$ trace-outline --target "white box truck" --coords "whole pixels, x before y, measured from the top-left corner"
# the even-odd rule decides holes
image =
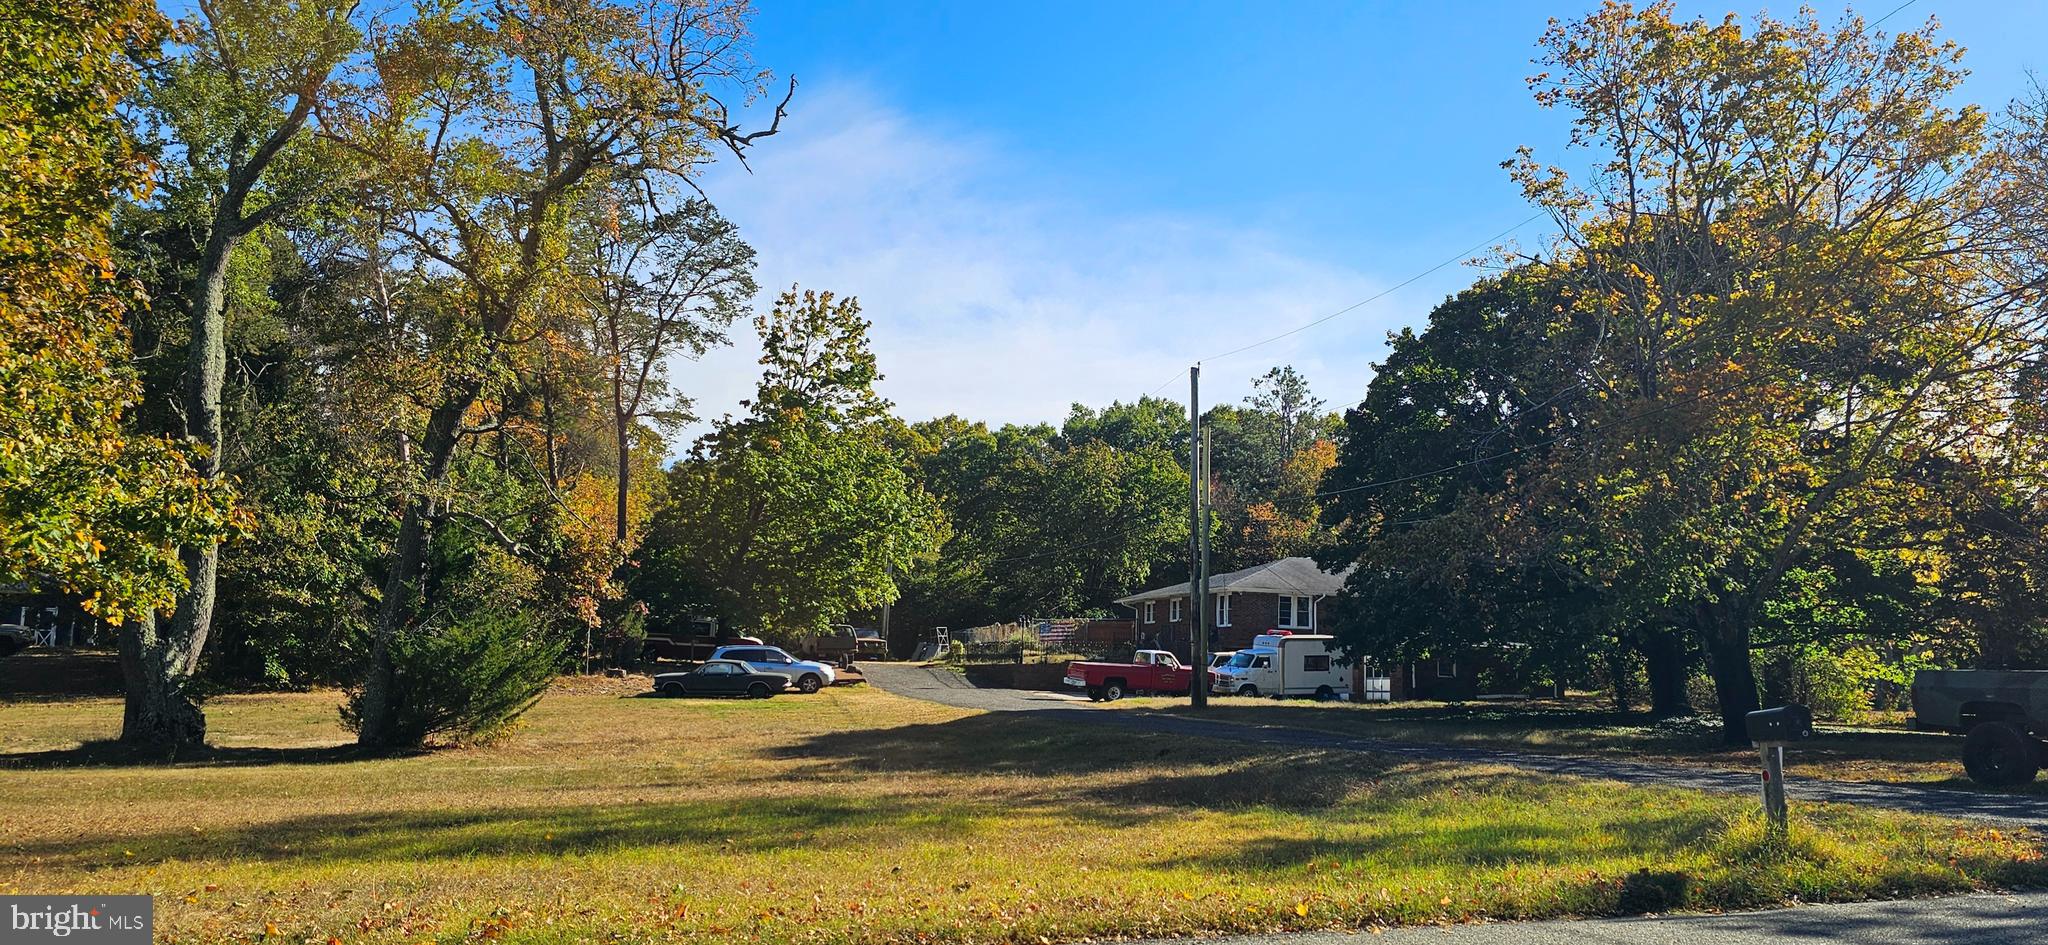
[[[1227,663],[1212,670],[1213,693],[1251,696],[1268,695],[1275,697],[1304,696],[1326,699],[1348,696],[1350,685],[1349,669],[1338,665],[1339,654],[1332,636],[1320,634],[1265,634],[1254,637],[1251,647],[1237,651]]]

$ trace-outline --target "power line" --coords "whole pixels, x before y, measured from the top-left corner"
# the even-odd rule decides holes
[[[1872,22],[1870,26],[1874,28],[1897,14],[1914,5],[1919,0],[1906,0],[1906,1]]]
[[[1495,234],[1375,294],[1284,332],[1196,361],[1202,363],[1219,360],[1249,351],[1317,327],[1379,300],[1448,266],[1471,257],[1475,253],[1495,243],[1546,214],[1540,210]],[[1183,376],[1177,372],[1144,394],[1150,397]]]
[[[1499,241],[1515,231],[1545,215],[1545,211],[1539,210],[1496,234],[1380,292],[1312,321],[1272,336],[1201,360],[1203,362],[1219,360],[1257,348],[1321,325],[1387,296],[1454,263],[1470,258],[1475,253]]]

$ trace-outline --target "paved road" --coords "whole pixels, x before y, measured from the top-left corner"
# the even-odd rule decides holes
[[[890,692],[961,707],[993,711],[1055,712],[1062,719],[1080,723],[1113,725],[1144,731],[1310,748],[1366,751],[1418,758],[1502,765],[1556,774],[1722,792],[1751,793],[1758,790],[1755,775],[1708,769],[1380,739],[1285,726],[1255,725],[1147,711],[1101,709],[1077,695],[1002,689],[978,689],[954,672],[906,664],[878,663],[861,665],[871,683]],[[1915,812],[2048,828],[2048,797],[1980,793],[1883,784],[1795,779],[1787,782],[1787,795],[1796,800],[1863,804]]]
[[[1793,941],[1846,945],[2048,945],[2048,892],[2016,895],[1973,895],[1934,899],[1814,906],[1725,915],[1541,922],[1388,929],[1381,934],[1297,933],[1205,940],[1202,945],[1468,945],[1780,945]]]

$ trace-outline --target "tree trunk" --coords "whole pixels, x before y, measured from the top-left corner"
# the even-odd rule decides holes
[[[1623,713],[1631,711],[1638,694],[1632,675],[1632,668],[1627,657],[1627,649],[1621,646],[1616,646],[1607,650],[1605,658],[1616,710]]]
[[[1750,657],[1750,630],[1747,619],[1723,606],[1702,606],[1701,628],[1709,669],[1715,684],[1717,700],[1722,721],[1724,745],[1739,746],[1748,745],[1745,716],[1759,707],[1756,679]]]
[[[616,436],[617,469],[615,499],[615,540],[618,552],[623,558],[628,552],[628,516],[631,481],[630,433],[628,420],[622,419],[617,421]]]
[[[1696,709],[1690,702],[1687,685],[1692,660],[1684,636],[1677,628],[1661,626],[1645,628],[1639,637],[1638,646],[1644,657],[1651,699],[1651,714],[1659,719],[1692,715]]]
[[[167,622],[160,624],[152,614],[125,627],[121,635],[122,665],[126,687],[122,741],[177,749],[201,746],[205,733],[204,715],[188,690],[208,637],[216,598],[218,543],[179,549],[188,584]],[[191,287],[190,337],[183,406],[186,437],[201,448],[193,464],[200,477],[216,480],[221,477],[223,448],[222,397],[226,369],[224,304],[226,271],[235,240],[232,224],[216,220]]]
[[[174,759],[179,751],[203,747],[206,722],[203,714],[187,690],[188,677],[177,668],[190,662],[184,649],[170,644],[160,632],[154,615],[146,614],[124,624],[119,635],[119,655],[126,691],[121,741],[160,748]]]
[[[387,571],[373,642],[370,665],[358,705],[358,745],[370,748],[393,747],[397,740],[394,694],[395,668],[390,647],[394,637],[410,628],[416,619],[430,523],[434,517],[432,487],[446,480],[461,435],[461,420],[482,391],[482,377],[470,377],[451,382],[442,403],[433,410],[421,445],[425,463],[422,490],[408,498],[394,546],[387,559]]]

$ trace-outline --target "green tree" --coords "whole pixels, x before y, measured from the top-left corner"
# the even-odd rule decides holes
[[[1524,467],[1577,427],[1581,400],[1556,394],[1574,389],[1598,334],[1592,316],[1576,304],[1568,282],[1527,265],[1480,282],[1432,309],[1425,331],[1398,333],[1359,406],[1347,413],[1344,447],[1323,485],[1330,494],[1324,517],[1337,529],[1325,566],[1357,565],[1327,624],[1355,650],[1382,660],[1410,659],[1483,647],[1526,655],[1527,668],[1557,678],[1635,645],[1651,663],[1653,708],[1664,715],[1686,712],[1684,687],[1690,662],[1670,627],[1638,623],[1615,607],[1599,577],[1580,572],[1542,540],[1549,533],[1501,522],[1496,507]]]
[[[634,586],[641,599],[670,614],[711,611],[732,625],[784,636],[818,628],[853,611],[874,608],[898,596],[894,572],[907,572],[932,555],[943,523],[936,507],[905,471],[887,441],[886,404],[871,389],[879,374],[855,300],[791,289],[755,322],[763,344],[764,373],[746,414],[722,419],[669,474],[666,502],[655,514]]]
[[[609,191],[599,196],[599,212],[588,215],[586,262],[589,343],[605,370],[616,462],[613,527],[621,553],[634,547],[629,511],[633,489],[633,450],[643,419],[673,430],[690,419],[688,398],[677,396],[669,384],[668,370],[673,355],[697,356],[726,341],[724,329],[741,313],[757,289],[752,275],[754,252],[708,201],[698,198],[646,220],[620,211],[628,201]]]
[[[191,456],[167,439],[128,433],[122,423],[139,397],[136,379],[128,367],[123,315],[135,298],[133,287],[116,278],[109,229],[116,198],[146,187],[144,170],[115,110],[138,85],[130,54],[160,37],[163,21],[147,2],[84,4],[24,2],[9,5],[0,25],[0,147],[0,582],[52,583],[85,596],[88,607],[119,623],[146,622],[176,601],[188,578],[175,549],[215,541],[231,532],[230,489],[194,470]]]
[[[356,46],[358,34],[348,22],[355,0],[301,4],[262,0],[212,0],[178,25],[172,52],[140,99],[166,160],[159,163],[161,214],[178,221],[199,248],[188,280],[175,297],[184,309],[186,356],[173,422],[177,433],[198,446],[195,462],[199,475],[216,482],[227,479],[224,392],[228,370],[228,300],[233,259],[246,237],[323,194],[338,169],[323,159],[309,127],[332,73]],[[219,566],[219,543],[208,541],[179,549],[187,581],[169,620],[142,619],[124,624],[122,652],[127,695],[122,738],[127,741],[179,747],[203,743],[206,722],[185,686],[198,667],[213,624]]]
[[[362,197],[365,208],[391,236],[378,248],[420,275],[412,290],[432,293],[439,320],[423,425],[399,440],[410,473],[400,526],[384,567],[384,587],[360,713],[359,742],[373,747],[393,742],[391,640],[420,624],[431,530],[452,517],[471,519],[448,489],[460,445],[478,433],[472,411],[502,389],[509,350],[528,340],[553,340],[554,323],[575,304],[571,253],[577,211],[613,184],[648,201],[633,211],[648,215],[723,147],[736,154],[778,126],[742,133],[719,97],[735,86],[751,94],[763,80],[747,60],[746,7],[739,3],[671,5],[620,0],[431,5],[369,37],[375,74],[333,117],[334,133],[353,153],[383,169]]]
[[[2011,246],[1987,223],[2012,196],[1987,156],[1985,115],[1945,104],[1961,77],[1960,51],[1929,28],[1884,38],[1852,16],[1831,27],[1806,14],[1789,21],[1678,21],[1667,2],[1639,9],[1614,5],[1545,34],[1538,101],[1573,112],[1574,138],[1602,155],[1586,184],[1525,154],[1511,165],[1529,198],[1553,212],[1563,233],[1556,271],[1575,282],[1579,302],[1599,320],[1600,347],[1579,388],[1593,407],[1579,414],[1584,426],[1518,478],[1518,505],[1501,513],[1551,530],[1550,545],[1570,544],[1575,571],[1603,576],[1633,613],[1661,613],[1694,631],[1709,659],[1727,739],[1742,741],[1742,716],[1759,701],[1751,656],[1756,631],[1795,573],[1825,569],[1829,551],[1848,547],[1871,559],[1891,554],[1890,525],[1932,514],[1920,485],[1929,459],[1995,449],[2013,375],[2040,334],[2040,313],[2013,272]]]

